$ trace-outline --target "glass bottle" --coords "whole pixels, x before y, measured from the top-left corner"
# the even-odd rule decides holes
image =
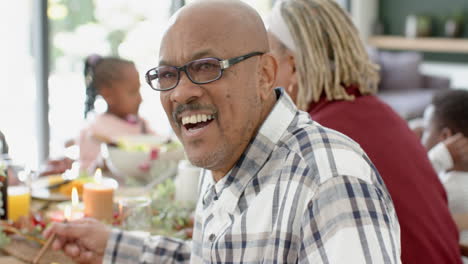
[[[8,213],[7,206],[8,204],[7,201],[8,194],[7,196],[8,182],[8,169],[7,162],[4,160],[0,159],[0,219],[3,220],[7,220],[8,218],[7,211]]]

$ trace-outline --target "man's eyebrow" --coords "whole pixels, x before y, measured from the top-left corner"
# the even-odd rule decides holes
[[[210,49],[205,49],[207,50],[204,50],[197,52],[191,56],[191,58],[186,62],[184,64],[191,61],[207,57],[212,56],[214,56],[214,52]],[[164,60],[162,60],[159,62],[159,66],[170,65],[172,64]],[[181,66],[180,64],[179,66]]]
[[[205,49],[207,50],[203,50],[196,53],[191,57],[190,61],[203,58],[209,56],[214,56],[214,52],[210,49]]]
[[[169,65],[169,63],[163,60],[161,60],[160,62],[159,60],[158,66],[165,66]]]

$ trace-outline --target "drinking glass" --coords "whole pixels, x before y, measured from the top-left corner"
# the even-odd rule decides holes
[[[123,197],[118,201],[119,209],[119,214],[121,222],[121,227],[126,230],[132,231],[139,230],[144,231],[148,231],[151,227],[151,207],[150,209],[151,200],[149,197],[143,196],[132,196],[128,197]]]
[[[16,221],[20,217],[25,217],[29,216],[30,211],[31,195],[28,186],[20,184],[22,185],[8,186],[8,219],[12,221]]]

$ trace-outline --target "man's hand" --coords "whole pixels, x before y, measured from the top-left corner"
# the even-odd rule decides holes
[[[107,241],[110,235],[110,229],[102,223],[90,218],[88,218],[66,223],[56,223],[44,232],[45,237],[49,237],[54,233],[57,235],[52,245],[53,250],[62,250],[77,263],[89,263],[93,264],[102,263],[105,249],[107,244]]]
[[[468,138],[464,137],[462,133],[458,133],[446,139],[442,142],[445,144],[453,160],[454,165],[452,169],[458,171],[468,171]]]

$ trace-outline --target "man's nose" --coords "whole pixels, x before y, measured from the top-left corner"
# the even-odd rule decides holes
[[[183,71],[181,71],[180,74],[180,79],[178,85],[176,86],[171,94],[171,100],[174,102],[181,104],[186,104],[196,100],[197,99],[202,96],[203,92],[203,90],[199,85],[195,84],[188,78],[187,74]]]

